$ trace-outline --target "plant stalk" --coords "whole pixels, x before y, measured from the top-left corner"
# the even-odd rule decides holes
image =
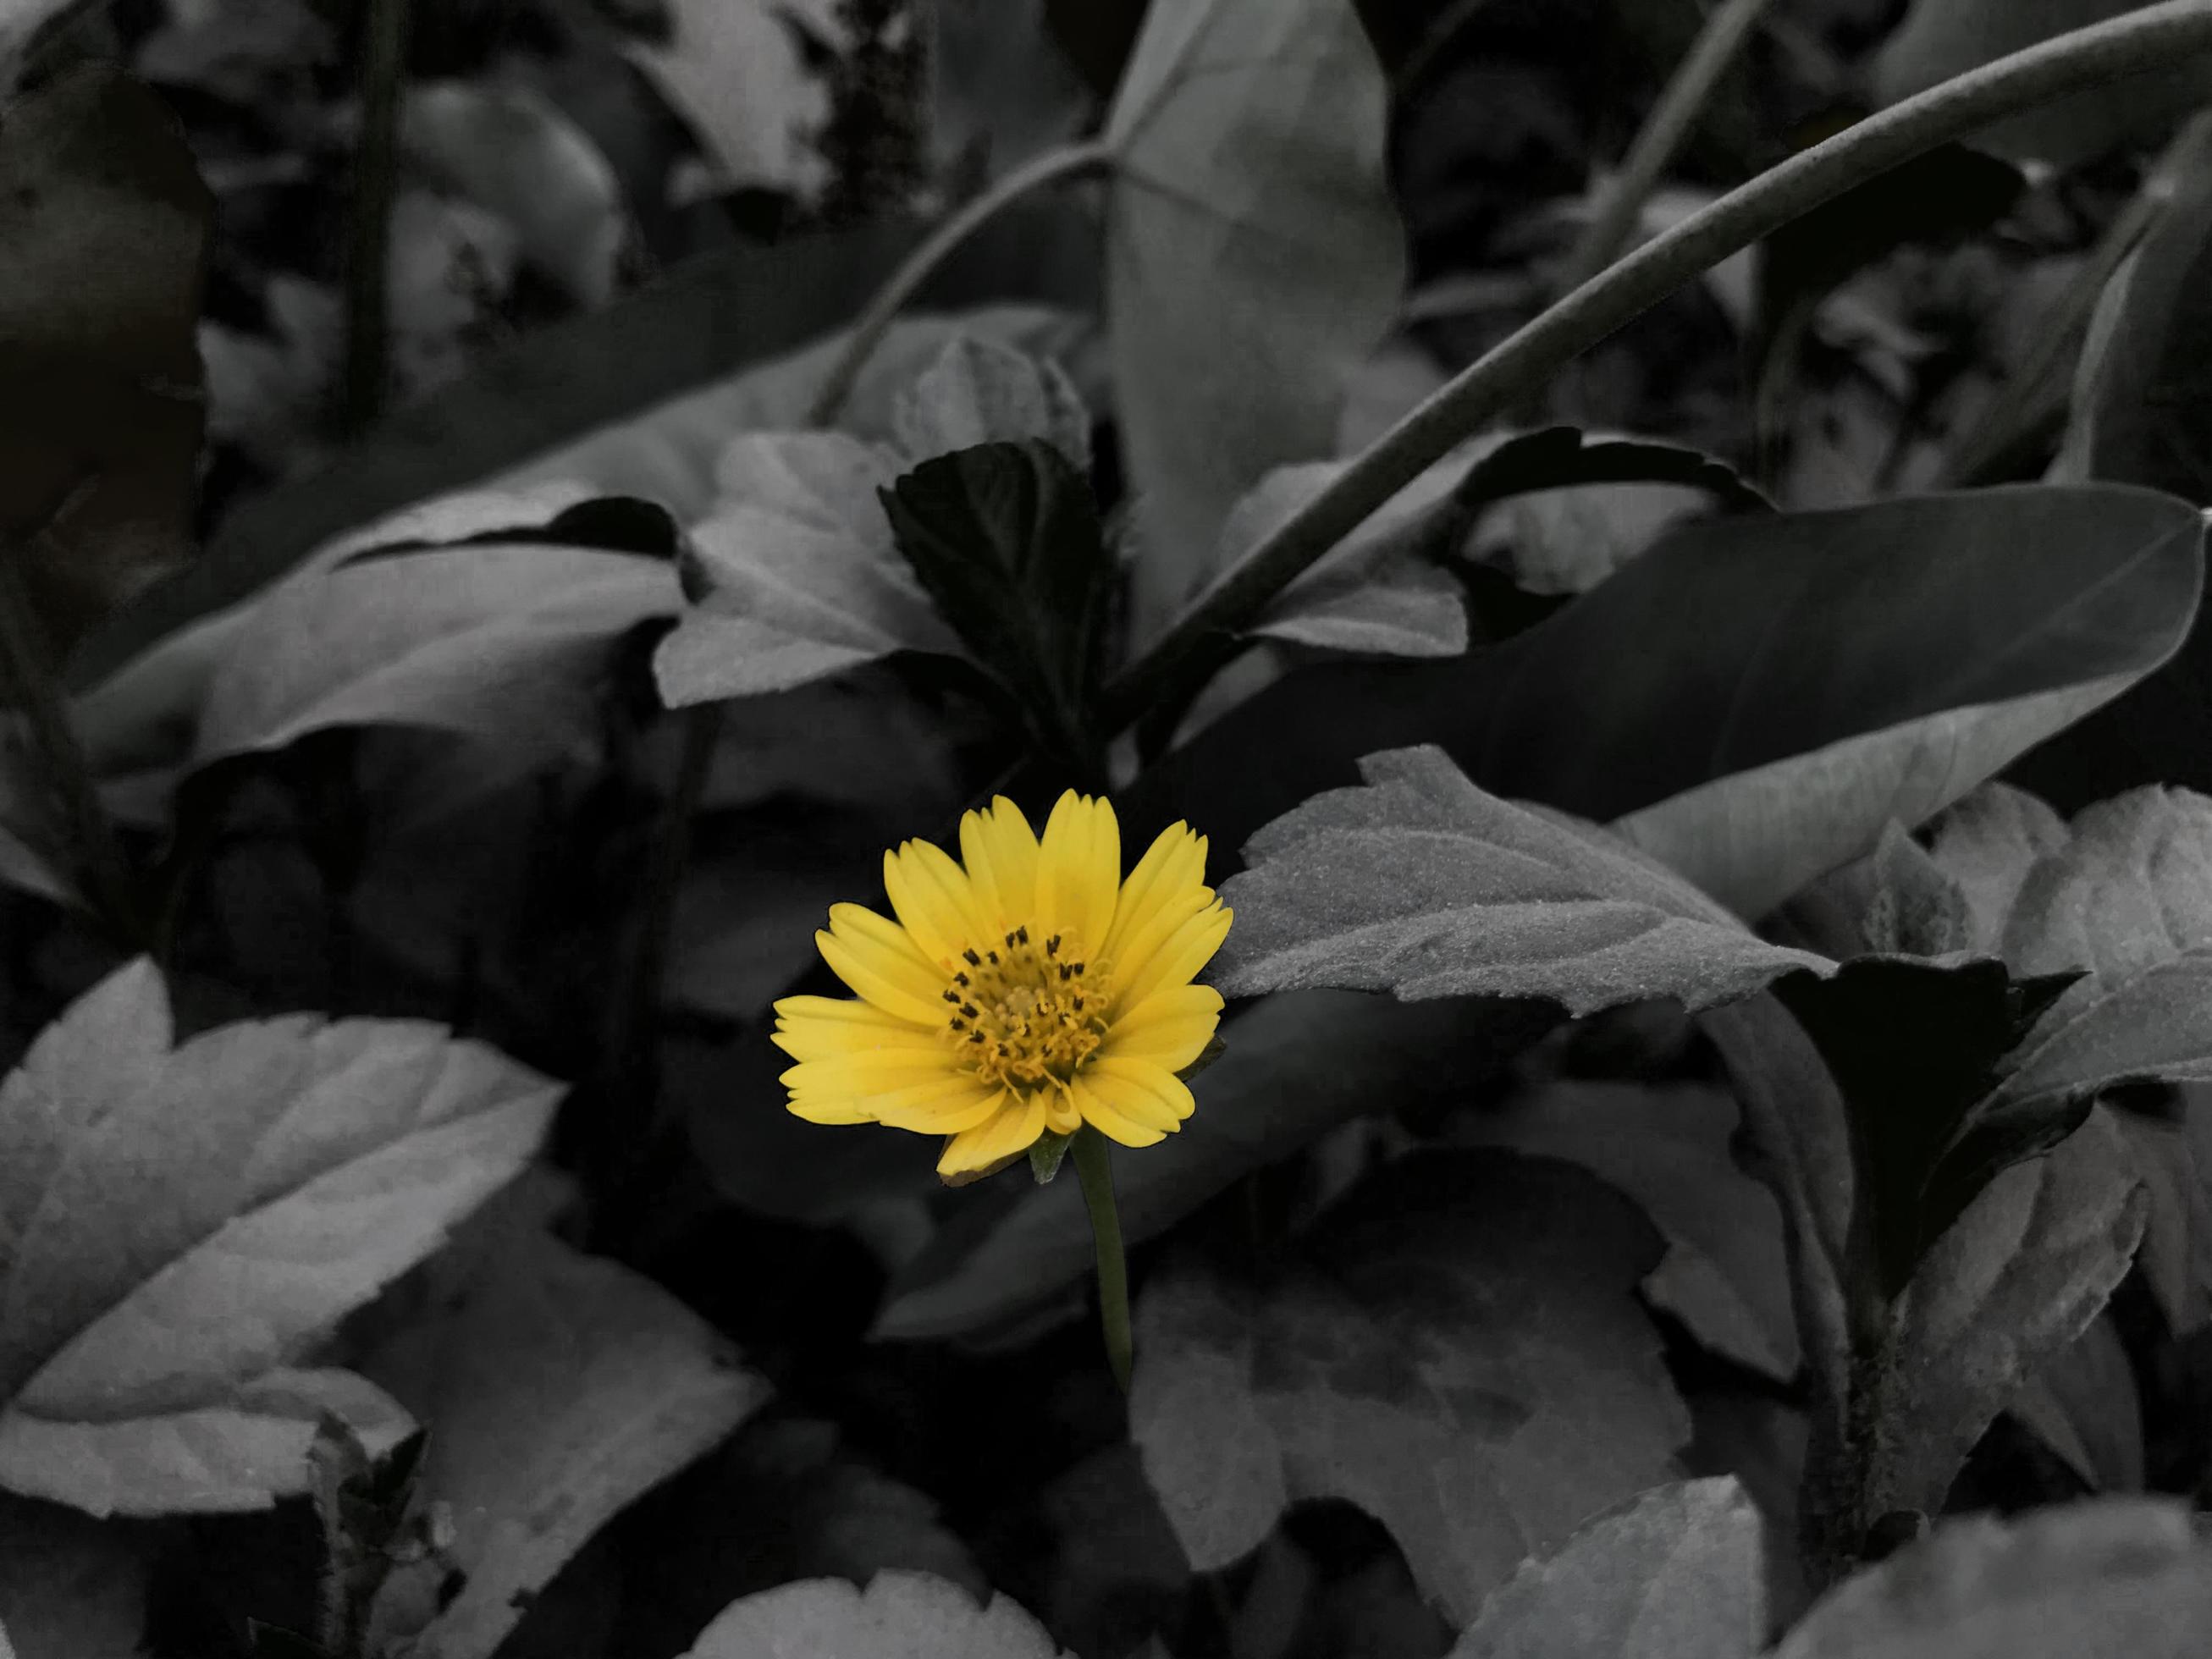
[[[1717,85],[1751,37],[1771,0],[1724,0],[1708,17],[1697,39],[1632,143],[1619,173],[1571,252],[1559,284],[1560,292],[1571,292],[1609,266],[1629,240],[1644,205],[1694,127]]]
[[[1218,635],[1237,633],[1289,584],[1427,468],[1593,345],[1722,260],[1873,177],[1990,123],[2088,86],[2171,66],[2176,59],[2212,50],[2212,0],[2167,0],[2017,52],[1900,102],[1760,175],[1647,243],[1547,309],[1400,420],[1323,490],[1254,547],[1108,690],[1108,729],[1118,732],[1140,716],[1188,657]]]
[[[398,127],[410,19],[410,0],[364,0],[360,126],[353,170],[346,283],[347,320],[343,415],[347,431],[362,431],[381,412],[387,387],[388,339],[388,271],[392,207],[397,187]]]
[[[1072,1151],[1094,1235],[1102,1329],[1110,1367],[1125,1398],[1130,1391],[1133,1368],[1133,1343],[1124,1245],[1113,1184],[1109,1148],[1097,1128],[1085,1123],[1073,1139]]]
[[[1064,145],[1045,152],[1012,171],[953,211],[896,269],[858,317],[839,356],[825,376],[805,419],[807,427],[830,426],[842,411],[866,363],[900,312],[947,258],[999,213],[1035,191],[1067,177],[1105,168],[1114,159],[1108,146],[1096,142]]]

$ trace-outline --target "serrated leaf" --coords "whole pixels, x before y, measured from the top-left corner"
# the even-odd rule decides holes
[[[1058,451],[1033,440],[1021,444],[990,443],[923,462],[898,478],[881,496],[897,546],[949,624],[1017,698],[1047,742],[1084,732],[1100,670],[1107,594],[1113,571],[1087,482]]]
[[[842,1578],[803,1580],[742,1599],[724,1611],[703,1633],[684,1659],[750,1659],[772,1653],[779,1659],[1066,1659],[1041,1625],[1011,1599],[1001,1596],[980,1607],[963,1589],[926,1574],[885,1571],[860,1590]]]
[[[1767,1635],[1761,1522],[1758,1510],[1737,1480],[1723,1476],[1658,1487],[1585,1524],[1559,1551],[1527,1563],[1486,1601],[1476,1620],[1462,1635],[1448,1659],[1753,1659]]]
[[[2002,955],[2002,937],[2023,882],[2039,859],[2063,847],[2068,837],[2064,821],[2038,797],[2004,782],[1986,783],[1945,812],[1933,828],[1929,856],[1961,890],[1967,908],[1967,948],[1977,954]]]
[[[457,1596],[440,1594],[445,1567],[434,1562],[389,1580],[374,1613],[380,1640],[411,1638],[427,1659],[488,1659],[558,1570],[621,1510],[715,1444],[768,1399],[767,1382],[738,1364],[710,1328],[653,1282],[612,1261],[580,1255],[539,1229],[519,1228],[499,1240],[453,1306],[398,1337],[364,1362],[364,1369],[434,1428],[417,1480],[418,1501],[447,1504],[455,1525],[453,1559],[467,1576]]]
[[[2174,1499],[2114,1499],[2035,1510],[2008,1521],[1979,1516],[1947,1522],[1932,1536],[1832,1589],[1781,1643],[1774,1659],[2194,1659],[2212,1622],[2212,1551],[2193,1535],[2187,1507]]]
[[[441,1242],[447,1230],[515,1174],[543,1135],[560,1088],[487,1048],[421,1022],[288,1018],[225,1026],[173,1048],[168,1001],[156,970],[142,960],[105,980],[51,1026],[0,1090],[0,1127],[9,1152],[0,1208],[0,1483],[98,1514],[253,1509],[301,1488],[317,1420],[332,1411],[375,1447],[394,1444],[411,1426],[391,1400],[357,1376],[294,1368],[318,1338]]]
[[[1179,1135],[1115,1170],[1116,1198],[1125,1238],[1133,1243],[1159,1234],[1248,1173],[1289,1156],[1329,1129],[1364,1113],[1455,1097],[1486,1069],[1534,1039],[1550,1022],[1547,1012],[1443,1000],[1411,1006],[1347,992],[1304,991],[1270,997],[1231,1019],[1223,1057],[1194,1085],[1200,1108]],[[990,1329],[1031,1310],[1091,1273],[1094,1248],[1085,1207],[1065,1183],[1042,1190],[1008,1186],[1012,1202],[969,1205],[921,1254],[895,1273],[872,1334],[881,1339],[928,1340]]]
[[[1528,1553],[1563,1542],[1586,1516],[1663,1478],[1689,1421],[1660,1364],[1656,1334],[1634,1301],[1633,1286],[1658,1261],[1661,1241],[1631,1204],[1571,1165],[1496,1152],[1426,1154],[1388,1166],[1330,1212],[1300,1249],[1257,1287],[1189,1261],[1153,1278],[1139,1305],[1131,1426],[1153,1485],[1196,1569],[1226,1566],[1259,1543],[1292,1500],[1348,1498],[1389,1526],[1425,1593],[1459,1621]]]
[[[1406,999],[1462,994],[1548,1000],[1577,1015],[1649,997],[1674,997],[1693,1010],[1749,994],[1795,969],[1832,970],[1828,958],[1767,945],[1697,890],[1597,828],[1498,799],[1472,785],[1439,750],[1427,748],[1370,756],[1360,763],[1365,786],[1324,793],[1260,832],[1244,848],[1248,869],[1222,886],[1239,919],[1214,968],[1218,982],[1235,994],[1324,986],[1395,992]]]
[[[987,338],[960,334],[948,342],[933,363],[894,404],[891,426],[906,456],[918,461],[989,443],[1041,441],[1060,452],[1080,474],[1088,476],[1091,466],[1091,416],[1077,388],[1057,362]]]
[[[1114,161],[1106,213],[1106,295],[1116,397],[1145,552],[1133,577],[1138,631],[1156,629],[1194,589],[1232,504],[1270,468],[1329,453],[1347,379],[1385,331],[1403,279],[1403,235],[1383,176],[1388,85],[1354,8],[1344,0],[1165,0],[1149,9],[1103,131]]]

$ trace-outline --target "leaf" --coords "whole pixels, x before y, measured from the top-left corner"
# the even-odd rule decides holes
[[[2203,1632],[2212,1621],[2212,1552],[2193,1536],[2186,1505],[2170,1499],[2125,1498],[2033,1510],[2008,1521],[1979,1516],[1946,1522],[1933,1535],[1832,1589],[1779,1646],[1774,1659],[2190,1659],[2201,1651]]]
[[[1366,786],[1323,793],[1261,831],[1243,849],[1248,870],[1223,884],[1222,895],[1239,916],[1215,968],[1218,984],[1233,994],[1322,986],[1392,991],[1404,998],[1466,994],[1548,999],[1576,1015],[1649,997],[1676,997],[1692,1011],[1748,994],[1796,969],[1832,969],[1826,958],[1766,945],[1697,890],[1599,830],[1500,800],[1474,787],[1435,748],[1370,756],[1360,763]]]
[[[1917,0],[1903,24],[1890,36],[1875,60],[1876,86],[1883,102],[1893,102],[2063,33],[2090,26],[2137,9],[2148,0]],[[2149,137],[2203,99],[2212,85],[2198,65],[2191,63],[2156,75],[2129,77],[2057,100],[1997,124],[1975,137],[1975,143],[2009,159],[2041,161],[2063,167],[2090,161],[2125,142]]]
[[[689,1651],[686,1659],[750,1659],[769,1653],[780,1659],[1065,1659],[1043,1627],[1018,1605],[1001,1595],[980,1608],[963,1589],[926,1574],[885,1571],[862,1590],[843,1580],[822,1578],[793,1583],[740,1600],[724,1611]]]
[[[1329,453],[1346,380],[1385,331],[1404,276],[1403,235],[1384,180],[1387,83],[1352,6],[1341,0],[1164,0],[1149,10],[1103,131],[1115,162],[1106,210],[1106,295],[1117,404],[1145,552],[1133,577],[1138,633],[1157,629],[1192,592],[1233,503],[1273,467]]]
[[[1087,482],[1060,452],[1036,440],[1019,444],[991,443],[922,462],[880,494],[896,544],[940,612],[979,661],[994,672],[1033,720],[1044,740],[1083,742],[1098,679],[1112,566]]]
[[[986,444],[1041,441],[1056,450],[1085,477],[1091,470],[1091,415],[1076,387],[1058,363],[986,338],[960,334],[948,341],[934,362],[894,404],[892,420],[899,447],[918,461]]]
[[[1115,1169],[1116,1199],[1125,1238],[1133,1243],[1161,1233],[1249,1173],[1291,1155],[1327,1131],[1364,1113],[1456,1098],[1481,1073],[1538,1034],[1549,1018],[1540,1012],[1442,1000],[1413,1006],[1349,992],[1297,991],[1267,998],[1232,1018],[1223,1035],[1226,1051],[1194,1085],[1199,1108],[1178,1136]],[[872,1334],[878,1340],[933,1340],[990,1328],[1030,1311],[1091,1273],[1094,1249],[1085,1206],[1065,1186],[1007,1185],[1012,1200],[994,1207],[974,1201],[921,1254],[896,1272]]]
[[[630,629],[676,611],[678,587],[667,560],[592,543],[658,526],[665,544],[672,532],[658,509],[542,489],[531,495],[485,491],[447,499],[325,549],[257,604],[230,638],[201,708],[192,762],[201,767],[230,756],[280,749],[313,732],[354,726],[394,725],[428,728],[467,740],[471,753],[450,780],[459,789],[490,789],[586,746],[598,729],[598,685],[616,641]]]
[[[408,88],[402,113],[401,143],[413,164],[514,227],[525,257],[583,306],[599,306],[612,297],[629,228],[619,182],[611,164],[590,137],[549,100],[526,87],[455,81],[416,83]]]
[[[1960,888],[1967,907],[1967,948],[1978,955],[2000,953],[2004,933],[2022,884],[2039,859],[2063,847],[2068,835],[2064,821],[2038,797],[2005,783],[1995,781],[1982,786],[1948,811],[1934,825],[1930,852],[1935,863]]]
[[[1741,1115],[1735,1100],[1721,1091],[1690,1085],[1665,1087],[1564,1079],[1507,1098],[1501,1107],[1459,1113],[1449,1128],[1453,1144],[1496,1146],[1577,1164],[1638,1201],[1669,1243],[1667,1254],[1642,1286],[1649,1301],[1681,1320],[1696,1339],[1733,1360],[1786,1384],[1795,1376],[1799,1359],[1780,1213],[1771,1194],[1735,1165],[1729,1149]]]
[[[1650,1491],[1583,1527],[1565,1546],[1547,1558],[1529,1561],[1490,1596],[1450,1653],[1449,1659],[1578,1659],[1601,1653],[1615,1659],[1752,1659],[1765,1644],[1766,1620],[1759,1513],[1737,1480],[1724,1477],[1679,1483]]]
[[[826,164],[808,141],[830,113],[827,82],[807,70],[797,25],[820,39],[840,39],[830,0],[797,0],[775,7],[757,0],[677,0],[663,13],[662,37],[627,42],[624,52],[686,119],[714,168],[720,189],[760,188],[809,197],[826,180]]]
[[[906,649],[957,655],[961,647],[901,560],[876,491],[896,474],[898,461],[889,451],[836,433],[749,434],[732,441],[718,466],[721,509],[692,528],[684,564],[690,603],[654,654],[654,670],[664,702],[672,707],[793,689]]]
[[[1287,677],[1208,728],[1146,787],[1160,824],[1182,816],[1231,842],[1322,787],[1350,780],[1358,756],[1413,743],[1437,744],[1484,789],[1622,826],[1637,842],[1742,914],[1753,914],[1872,848],[1889,820],[1915,826],[2081,714],[2158,667],[2182,641],[2202,584],[2203,524],[2195,507],[2137,490],[2036,486],[1901,499],[1832,512],[1701,520],[1679,526],[1597,587],[1498,647],[1447,663],[1317,665]]]
[[[2141,1392],[2131,1361],[2113,1321],[2105,1316],[2094,1321],[2077,1339],[2050,1358],[2010,1404],[2008,1413],[2026,1424],[2092,1491],[2141,1492],[2145,1485],[2146,1446]]]
[[[0,1656],[13,1653],[21,1659],[137,1659],[145,1617],[149,1541],[141,1533],[114,1522],[94,1522],[75,1511],[27,1499],[0,1496]]]
[[[1391,1528],[1424,1592],[1461,1622],[1526,1554],[1562,1543],[1587,1516],[1663,1478],[1689,1423],[1660,1362],[1657,1336],[1634,1301],[1633,1286],[1658,1261],[1660,1241],[1632,1205],[1572,1166],[1497,1153],[1431,1153],[1401,1160],[1371,1177],[1331,1212],[1294,1256],[1256,1288],[1190,1262],[1152,1279],[1139,1305],[1131,1424],[1150,1476],[1195,1569],[1209,1571],[1233,1562],[1261,1541],[1288,1502],[1322,1497],[1348,1498]]]
[[[251,1510],[304,1488],[305,1455],[321,1414],[335,1411],[373,1444],[394,1443],[409,1425],[387,1396],[347,1373],[290,1369],[336,1322],[440,1244],[448,1230],[524,1165],[546,1128],[559,1087],[484,1048],[419,1022],[285,1018],[222,1027],[173,1048],[168,1001],[156,971],[143,959],[112,974],[49,1027],[0,1091],[0,1484],[98,1514]]]
[[[453,1558],[467,1578],[449,1601],[439,1594],[439,1565],[389,1580],[374,1616],[381,1640],[411,1636],[425,1659],[488,1659],[558,1570],[621,1510],[716,1444],[768,1399],[768,1384],[735,1361],[710,1328],[652,1281],[612,1261],[580,1255],[543,1231],[522,1226],[498,1239],[457,1301],[398,1337],[365,1362],[365,1369],[434,1429],[417,1485],[421,1500],[447,1504],[455,1527]]]
[[[0,122],[0,440],[9,459],[0,489],[0,540],[14,544],[46,643],[58,656],[104,614],[184,560],[190,534],[205,410],[196,337],[214,208],[179,123],[158,95],[112,66],[96,65],[70,71],[9,106]]]

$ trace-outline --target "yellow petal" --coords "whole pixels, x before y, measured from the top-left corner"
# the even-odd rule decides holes
[[[1044,1125],[1045,1106],[1037,1094],[1018,1095],[1010,1091],[1001,1095],[997,1110],[983,1122],[951,1138],[937,1166],[939,1175],[948,1178],[979,1176],[1022,1153],[1040,1137]]]
[[[1121,1005],[1133,1009],[1159,989],[1188,983],[1218,951],[1231,925],[1232,912],[1217,903],[1183,921],[1146,961],[1124,977],[1117,974],[1115,988]]]
[[[1071,790],[1064,793],[1051,813],[1041,844],[1036,883],[1038,921],[1048,929],[1073,932],[1085,951],[1099,952],[1111,923],[1120,884],[1120,848],[1118,823],[1109,801],[1081,796]]]
[[[826,962],[848,987],[883,1012],[933,1029],[944,1018],[943,975],[923,957],[902,928],[859,905],[840,904],[830,908],[831,930],[817,933],[817,942]]]
[[[978,910],[996,933],[1032,921],[1036,904],[1039,842],[1028,821],[1012,800],[999,795],[987,810],[963,814],[960,833],[962,853]]]
[[[1066,1135],[1073,1133],[1082,1126],[1081,1115],[1071,1093],[1065,1090],[1055,1088],[1043,1092],[1046,1113],[1045,1127],[1054,1134]]]
[[[890,1127],[921,1133],[952,1134],[970,1129],[994,1114],[1000,1091],[995,1085],[986,1085],[971,1074],[962,1073],[929,1085],[910,1088],[872,1101],[879,1121]]]
[[[1116,1113],[1145,1127],[1172,1133],[1194,1113],[1194,1101],[1189,1088],[1166,1069],[1148,1061],[1127,1059],[1106,1059],[1097,1061],[1083,1073],[1085,1082]]]
[[[863,1000],[793,995],[774,1005],[778,1021],[770,1040],[797,1060],[809,1060],[895,1047],[933,1050],[942,1045],[938,1032],[923,1030],[909,1021],[886,1014]]]
[[[884,863],[885,889],[899,920],[922,954],[947,972],[963,948],[993,933],[988,919],[981,916],[975,901],[969,877],[943,850],[926,842],[909,841],[895,852],[886,852]]]
[[[1094,1085],[1095,1072],[1087,1072],[1079,1076],[1072,1085],[1079,1109],[1085,1121],[1120,1144],[1133,1147],[1153,1146],[1165,1138],[1164,1132],[1137,1121],[1123,1115]]]
[[[1206,1048],[1217,1030],[1224,1000],[1212,987],[1185,984],[1164,988],[1115,1018],[1100,1051],[1102,1057],[1146,1060],[1173,1073],[1192,1064]]]
[[[778,1080],[794,1092],[817,1091],[861,1095],[885,1092],[918,1084],[933,1083],[957,1073],[950,1053],[941,1049],[935,1053],[894,1050],[804,1061],[784,1071]]]
[[[1164,908],[1182,896],[1202,890],[1206,842],[1179,821],[1158,836],[1120,889],[1114,919],[1101,947],[1104,955],[1117,966],[1127,964],[1132,942],[1158,920]]]
[[[792,1114],[806,1121],[821,1124],[844,1125],[878,1121],[872,1111],[863,1103],[849,1097],[831,1096],[800,1097],[794,1095],[787,1103],[787,1109]]]

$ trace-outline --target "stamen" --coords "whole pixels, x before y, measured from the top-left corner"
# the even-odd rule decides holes
[[[1065,1091],[1100,1047],[1107,1030],[1102,1013],[1091,1011],[1091,989],[1103,995],[1103,984],[1089,984],[1079,939],[1059,932],[1042,939],[1024,921],[1001,933],[1001,947],[965,946],[943,995],[949,1007],[946,1037],[957,1046],[962,1065],[984,1084],[1026,1094],[1048,1087]]]
[[[962,954],[965,961],[972,967],[981,967],[981,960],[973,948],[964,949]]]

